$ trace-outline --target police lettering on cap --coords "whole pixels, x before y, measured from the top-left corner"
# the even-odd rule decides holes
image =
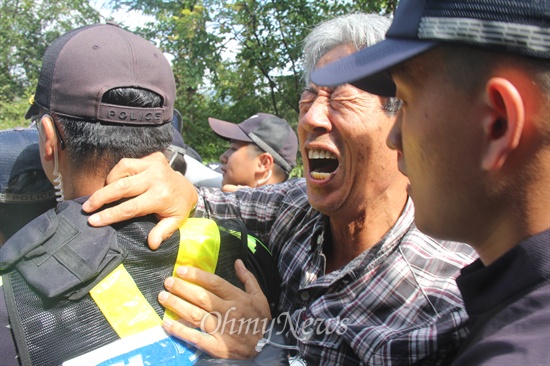
[[[128,107],[112,106],[112,105],[106,108],[105,118],[109,121],[116,123],[116,122],[130,124],[161,124],[163,121],[163,113],[162,109],[157,109],[155,112],[151,111],[147,112],[143,112],[141,109],[137,111],[133,111]]]
[[[41,108],[65,117],[127,125],[158,125],[171,122],[176,92],[175,82],[171,67],[161,50],[148,41],[119,27],[116,23],[109,22],[79,28],[71,31],[56,39],[47,49],[43,57],[43,63],[36,91],[31,106],[26,114],[26,119],[38,114]],[[108,91],[116,88],[132,88],[143,89],[154,92],[162,97],[163,103],[161,108],[131,107],[110,104],[102,102],[103,95]]]

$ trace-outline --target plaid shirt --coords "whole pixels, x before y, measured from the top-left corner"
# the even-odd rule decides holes
[[[342,268],[325,275],[325,259],[322,248],[325,240],[330,241],[329,218],[313,209],[307,201],[305,181],[300,178],[282,184],[266,186],[259,189],[244,189],[232,194],[225,194],[216,189],[200,189],[196,216],[207,216],[221,218],[237,216],[244,220],[249,231],[268,245],[277,261],[282,282],[279,306],[279,321],[284,325],[290,340],[299,346],[298,356],[311,365],[343,365],[360,364],[373,365],[448,364],[467,334],[466,326],[467,316],[455,281],[460,269],[474,260],[475,251],[463,243],[437,241],[421,233],[414,225],[414,207],[410,198],[396,223],[375,246],[361,254]]]

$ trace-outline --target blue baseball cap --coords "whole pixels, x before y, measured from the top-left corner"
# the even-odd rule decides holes
[[[400,0],[393,22],[386,35],[386,39],[351,55],[312,72],[311,80],[318,85],[333,86],[348,83],[374,94],[385,96],[395,96],[395,86],[388,71],[393,67],[411,58],[421,54],[441,44],[459,44],[468,45],[483,49],[542,59],[550,59],[550,2],[529,0]]]
[[[34,128],[14,128],[0,131],[0,203],[31,203],[51,200],[55,200],[55,192],[53,187],[43,172],[40,157],[38,142],[38,131]],[[27,184],[20,184],[24,182],[17,182],[24,172],[37,172],[26,177],[34,181]],[[33,187],[34,188],[22,191],[17,186]]]

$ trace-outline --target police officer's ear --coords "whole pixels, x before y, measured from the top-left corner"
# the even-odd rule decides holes
[[[510,81],[504,78],[494,77],[487,82],[485,89],[489,111],[484,118],[483,125],[486,147],[482,161],[482,167],[486,170],[499,170],[505,163],[510,154],[518,147],[524,128],[525,120],[526,116],[525,111],[526,106],[521,94],[516,86]]]
[[[266,152],[263,153],[258,156],[258,164],[261,171],[264,171],[271,170],[273,166],[274,162],[272,155]]]
[[[59,145],[58,137],[56,133],[56,130],[53,119],[50,115],[45,114],[45,115],[41,117],[40,124],[40,132],[41,138],[43,142],[43,148],[42,150],[43,154],[43,158],[47,161],[51,161],[54,157],[54,148],[57,148],[59,151],[58,143]]]

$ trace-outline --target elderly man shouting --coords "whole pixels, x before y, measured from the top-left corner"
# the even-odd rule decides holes
[[[241,217],[252,233],[268,245],[277,261],[282,286],[277,320],[284,325],[288,343],[296,349],[293,360],[302,360],[311,365],[360,364],[444,364],[454,355],[465,335],[466,313],[454,280],[460,268],[473,260],[473,250],[465,244],[437,241],[418,231],[413,221],[414,207],[407,193],[408,180],[400,173],[396,164],[397,154],[384,145],[399,105],[396,99],[375,96],[347,84],[331,88],[321,87],[309,81],[309,75],[313,70],[381,40],[391,21],[380,15],[356,14],[333,19],[317,26],[306,39],[304,48],[306,88],[301,98],[298,132],[301,153],[304,163],[305,179],[227,194],[215,189],[195,189],[167,168],[162,159],[155,165],[139,160],[127,160],[115,167],[108,180],[111,184],[94,194],[84,206],[87,211],[98,210],[103,204],[125,197],[142,195],[90,216],[90,224],[103,225],[137,215],[154,212],[166,218],[150,235],[150,245],[154,247],[184,219],[196,203],[195,217]],[[232,319],[254,319],[269,318],[269,308],[251,275],[237,262],[246,291],[241,291],[216,277],[192,268],[180,271],[179,278],[168,278],[165,284],[168,291],[159,295],[161,303],[179,314],[191,324],[165,323],[166,330],[214,355],[235,358],[250,358],[256,355],[255,347],[262,334],[230,334],[220,323]],[[152,177],[153,173],[163,172],[160,180]]]

